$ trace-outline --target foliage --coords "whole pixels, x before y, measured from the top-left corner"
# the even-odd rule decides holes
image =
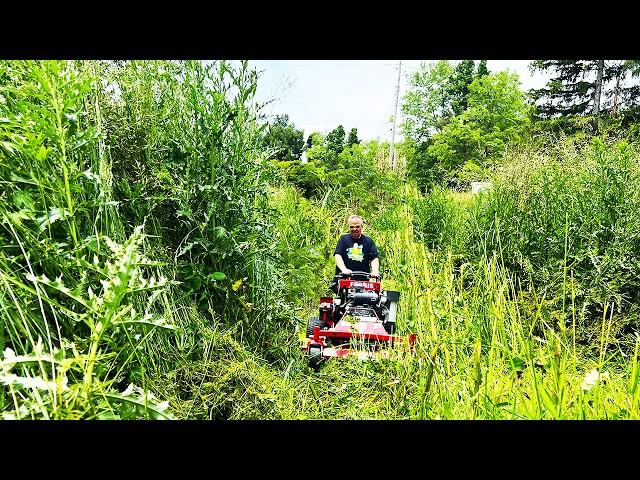
[[[467,109],[468,105],[469,86],[473,82],[475,65],[473,60],[461,60],[455,67],[447,82],[447,91],[452,110],[454,115],[460,115]]]
[[[3,358],[0,362],[0,407],[4,418],[60,419],[95,418],[170,418],[166,403],[158,401],[148,392],[144,376],[135,378],[134,372],[144,371],[144,359],[151,348],[149,337],[157,330],[171,331],[173,327],[164,319],[162,306],[158,304],[170,282],[157,271],[159,264],[150,260],[141,252],[145,237],[138,226],[127,239],[113,201],[110,165],[105,151],[103,123],[98,98],[99,84],[95,75],[99,68],[93,63],[45,61],[0,62],[0,95],[4,100],[0,105],[0,182],[4,186],[0,191],[0,242],[3,246],[0,256],[0,348]]]
[[[347,146],[350,147],[356,144],[359,144],[360,142],[357,135],[357,128],[353,127],[350,131],[347,140]]]
[[[420,70],[413,74],[409,90],[405,96],[403,108],[406,117],[402,127],[409,146],[408,167],[409,173],[425,191],[443,182],[463,188],[468,185],[468,179],[477,177],[468,173],[480,170],[497,161],[508,143],[520,140],[528,125],[530,110],[520,90],[517,75],[504,72],[489,74],[484,67],[478,67],[478,73],[474,76],[474,61],[466,60],[453,67],[446,60],[427,66],[423,64]],[[463,172],[463,164],[473,167]]]
[[[487,60],[480,60],[477,67],[476,74],[476,78],[479,78],[488,74],[492,72],[490,72],[487,67]]]
[[[245,62],[11,62],[0,62],[0,382],[0,410],[3,418],[100,419],[327,419],[533,419],[638,418],[640,345],[633,333],[638,327],[638,154],[636,145],[575,134],[573,138],[530,137],[531,146],[503,146],[492,191],[473,196],[436,187],[423,196],[401,170],[388,171],[388,142],[359,142],[332,151],[317,135],[308,151],[310,162],[270,160],[262,144],[264,122],[253,96],[258,78]],[[355,357],[326,363],[319,375],[308,369],[299,342],[333,271],[332,251],[350,213],[361,214],[380,251],[384,286],[401,291],[397,334],[418,333],[415,352],[395,350],[389,359],[363,363]],[[485,176],[499,151],[490,135],[513,141],[522,131],[503,119],[527,117],[505,93],[511,80],[488,74],[470,83],[467,110],[450,121],[494,150],[488,157],[452,163],[461,182]],[[437,139],[403,141],[397,151],[407,157],[427,152]],[[437,172],[445,164],[435,163],[422,179]]]
[[[263,147],[268,151],[274,152],[269,157],[284,160],[300,160],[301,155],[305,144],[302,130],[297,130],[293,124],[289,122],[289,116],[285,114],[283,115],[276,115],[274,121],[269,124],[264,135]]]
[[[413,227],[415,238],[429,248],[433,249],[446,248],[451,250],[455,253],[462,253],[464,248],[465,234],[459,230],[465,226],[465,211],[451,195],[449,190],[442,187],[436,187],[429,194],[414,200],[411,206],[413,215]]]
[[[319,196],[324,190],[327,180],[327,170],[322,163],[315,161],[310,161],[305,164],[298,162],[278,162],[275,164],[276,168],[284,173],[284,177],[288,183],[298,188],[304,197],[310,198]],[[321,147],[314,147],[310,151],[313,156]]]
[[[235,65],[222,61],[209,64],[189,62],[175,64],[138,62],[129,62],[110,71],[111,79],[123,93],[120,99],[104,98],[105,121],[110,129],[110,138],[125,140],[131,124],[139,124],[138,117],[153,123],[147,130],[154,136],[134,137],[127,143],[115,145],[114,168],[121,180],[119,193],[125,201],[135,181],[131,174],[144,180],[137,188],[139,213],[131,212],[137,222],[149,221],[178,268],[178,278],[184,282],[185,293],[199,303],[203,312],[215,311],[225,323],[239,329],[244,340],[254,345],[269,344],[270,326],[281,321],[287,310],[286,306],[272,310],[267,305],[280,305],[278,290],[282,280],[276,266],[267,199],[267,182],[271,175],[265,152],[261,151],[261,128],[259,124],[259,106],[253,100],[258,76],[245,62]],[[136,149],[140,145],[139,156],[125,155],[127,151]],[[241,291],[232,288],[238,281],[245,285]],[[134,167],[118,168],[120,163],[127,165],[135,161]],[[174,70],[174,75],[166,76],[168,69]],[[146,104],[139,101],[148,97]],[[255,326],[259,318],[261,327]]]
[[[428,147],[426,152],[431,161],[445,171],[450,172],[457,170],[467,162],[482,166],[499,157],[508,143],[519,140],[522,132],[528,124],[528,108],[519,89],[517,75],[503,72],[476,79],[470,86],[469,107],[463,114],[453,117],[441,132],[433,137],[433,143]]]
[[[421,64],[418,70],[410,74],[408,89],[402,101],[401,110],[403,114],[403,120],[401,127],[404,136],[417,143],[425,141],[433,134],[441,131],[453,113],[449,98],[449,80],[454,70],[450,62],[445,60],[441,60],[433,64]]]
[[[506,267],[517,273],[522,282],[531,282],[554,300],[566,302],[566,279],[570,277],[574,287],[574,301],[587,319],[599,318],[607,305],[615,305],[616,311],[627,308],[636,301],[640,292],[636,260],[640,246],[637,233],[638,187],[637,151],[624,142],[606,146],[600,139],[596,138],[583,148],[566,144],[537,157],[525,151],[518,159],[503,168],[497,178],[494,193],[484,197],[474,214],[474,224],[470,245],[475,255],[497,254]]]
[[[341,153],[344,148],[345,144],[345,131],[341,124],[329,133],[328,133],[325,139],[325,145],[327,149],[337,154]]]
[[[552,72],[553,76],[543,88],[530,90],[530,94],[536,103],[536,113],[541,118],[549,118],[589,114],[593,112],[594,92],[596,88],[596,81],[595,74],[598,68],[598,60],[536,60],[531,63],[530,67],[532,71]],[[600,112],[611,112],[614,108],[623,110],[635,107],[640,97],[640,91],[637,85],[624,86],[626,79],[631,79],[634,75],[634,61],[624,61],[605,60],[602,78],[603,91],[602,96],[604,100],[599,108]]]
[[[325,140],[325,136],[319,132],[312,132],[308,137],[305,145],[306,145],[307,150],[316,145],[321,145],[323,144]]]
[[[288,275],[287,287],[283,294],[286,300],[298,306],[306,306],[309,300],[323,294],[326,287],[324,277],[317,274],[324,268],[331,265],[334,239],[331,234],[330,212],[323,208],[316,205],[289,186],[275,191],[271,198],[278,215],[277,232],[278,254],[286,268]]]

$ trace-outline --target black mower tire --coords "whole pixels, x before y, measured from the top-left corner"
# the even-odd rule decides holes
[[[321,327],[320,320],[319,316],[313,316],[308,319],[307,330],[307,337],[312,337],[314,334],[314,327],[317,326]]]
[[[390,335],[396,334],[395,333],[395,329],[396,325],[395,322],[388,322],[384,324],[385,331]]]
[[[320,346],[310,346],[308,354],[308,363],[309,367],[315,371],[319,371],[318,370],[322,361],[322,350]]]

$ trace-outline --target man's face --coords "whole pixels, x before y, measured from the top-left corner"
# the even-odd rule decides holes
[[[363,225],[361,220],[357,219],[352,219],[349,223],[349,230],[350,234],[353,239],[359,239],[362,233],[362,229]]]

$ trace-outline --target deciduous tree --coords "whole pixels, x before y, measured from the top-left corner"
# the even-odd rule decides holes
[[[403,116],[403,121],[401,125],[401,130],[405,137],[417,143],[425,142],[432,134],[440,132],[453,114],[450,101],[450,94],[448,88],[448,81],[454,69],[453,65],[447,60],[442,60],[430,64],[422,63],[418,69],[409,76],[409,87],[403,98],[401,109]]]
[[[303,130],[297,130],[293,124],[289,122],[289,117],[286,113],[282,115],[277,115],[272,123],[268,127],[264,139],[264,146],[272,151],[271,158],[276,158],[280,160],[300,160],[303,151],[304,143]]]

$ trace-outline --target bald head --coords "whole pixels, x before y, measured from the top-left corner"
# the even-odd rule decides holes
[[[363,218],[357,215],[352,215],[348,217],[349,233],[353,239],[358,239],[362,236],[363,224],[364,223]]]

